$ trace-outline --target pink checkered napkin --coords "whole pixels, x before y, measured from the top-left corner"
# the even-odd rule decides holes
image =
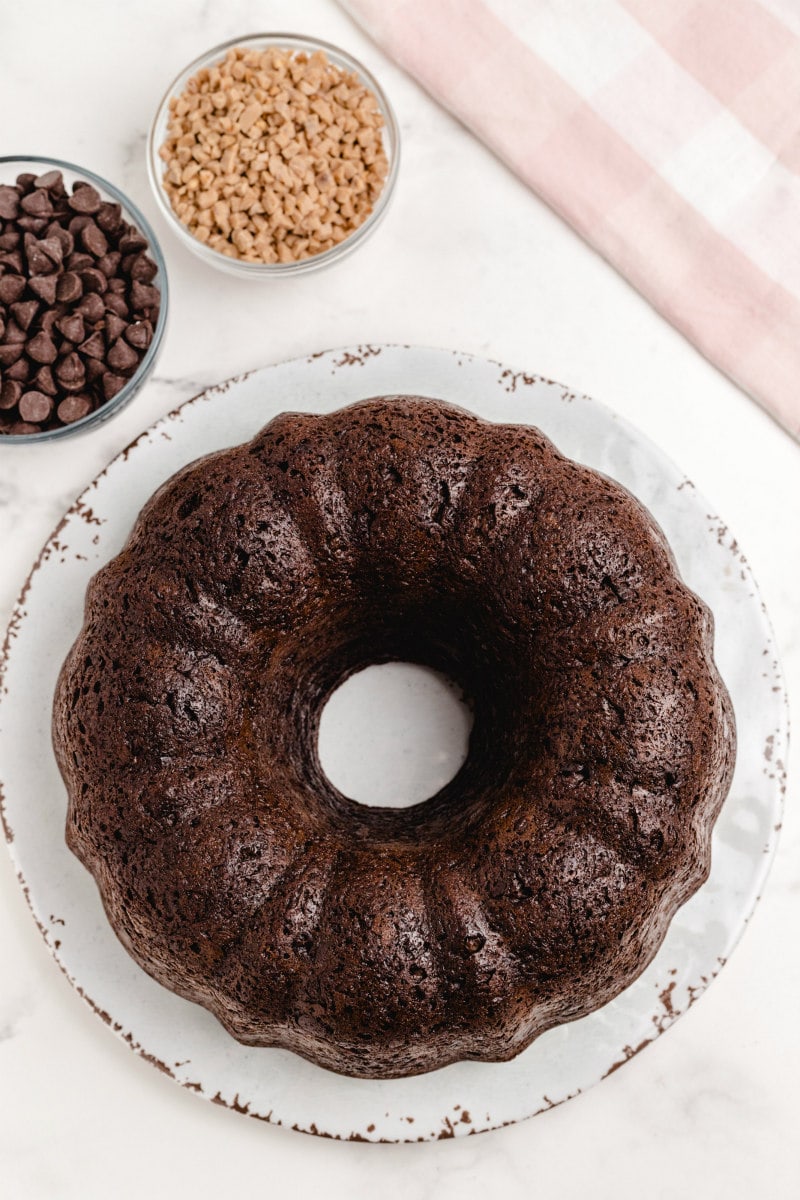
[[[800,435],[800,0],[342,0],[347,11],[436,98],[468,126],[713,362],[795,434]]]

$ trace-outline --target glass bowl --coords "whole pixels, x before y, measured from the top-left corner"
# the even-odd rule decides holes
[[[147,156],[149,178],[158,204],[166,220],[185,246],[204,261],[228,273],[253,279],[268,279],[283,276],[296,276],[331,265],[350,254],[372,234],[384,217],[394,192],[400,160],[400,141],[398,124],[393,110],[383,90],[373,76],[361,63],[339,48],[324,41],[301,35],[282,33],[264,33],[235,38],[221,44],[194,60],[171,83],[160,104],[150,131]],[[203,68],[212,66],[222,60],[230,49],[237,47],[264,49],[271,46],[312,54],[322,50],[333,64],[356,75],[374,94],[384,121],[382,136],[389,168],[382,190],[371,212],[364,222],[338,245],[311,257],[288,263],[253,263],[229,257],[199,241],[174,213],[162,183],[164,164],[158,153],[165,140],[168,124],[170,99],[181,94],[190,78]]]
[[[157,273],[152,283],[159,288],[161,295],[160,311],[151,342],[136,371],[123,388],[111,399],[86,416],[70,424],[33,434],[17,434],[0,436],[0,447],[53,441],[87,431],[114,416],[134,398],[153,369],[163,337],[166,324],[168,304],[168,287],[166,266],[157,238],[149,223],[140,211],[120,190],[103,178],[83,167],[53,158],[34,156],[0,156],[0,184],[13,184],[19,174],[30,172],[41,175],[50,170],[60,170],[68,189],[78,179],[90,182],[104,199],[120,204],[124,219],[135,226],[149,242],[148,252],[157,266]]]

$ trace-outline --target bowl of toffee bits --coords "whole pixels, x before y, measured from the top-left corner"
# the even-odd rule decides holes
[[[0,157],[0,445],[54,440],[90,428],[113,415],[133,398],[152,368],[164,331],[167,307],[166,271],[160,249],[147,221],[120,191],[88,170],[52,159]]]
[[[363,243],[383,219],[392,196],[399,166],[399,131],[391,105],[375,78],[354,58],[328,43],[291,34],[262,34],[231,40],[191,63],[171,84],[158,110],[149,138],[148,167],[152,187],[163,214],[185,245],[205,261],[228,272],[257,279],[299,274],[334,263]]]

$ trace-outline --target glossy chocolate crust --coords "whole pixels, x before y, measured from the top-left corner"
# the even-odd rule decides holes
[[[62,670],[54,706],[54,743],[69,795],[67,842],[97,881],[112,927],[137,962],[163,985],[211,1010],[240,1042],[289,1048],[330,1069],[367,1078],[426,1072],[460,1059],[509,1060],[546,1029],[602,1007],[635,979],[656,953],[675,911],[708,877],[712,826],[729,787],[735,752],[733,710],[712,661],[712,616],[680,580],[664,537],[642,506],[618,484],[561,456],[536,428],[489,424],[440,401],[400,396],[371,399],[324,416],[283,413],[248,444],[199,460],[168,481],[145,506],[123,551],[94,577],[87,593],[85,625]],[[321,772],[317,751],[319,714],[328,696],[351,672],[392,658],[430,664],[459,681],[475,710],[468,759],[455,779],[431,800],[409,809],[370,808],[339,795]]]

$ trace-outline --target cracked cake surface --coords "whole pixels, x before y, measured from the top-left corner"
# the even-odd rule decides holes
[[[210,455],[177,473],[146,503],[122,552],[96,574],[88,588],[84,626],[61,671],[54,704],[52,737],[68,793],[67,842],[96,879],[111,926],[134,959],[161,984],[209,1009],[242,1043],[286,1047],[334,1071],[368,1077],[411,1075],[463,1059],[510,1059],[547,1029],[597,1010],[630,984],[654,956],[676,911],[708,877],[712,828],[731,781],[735,749],[733,711],[712,659],[713,622],[706,606],[681,582],[668,544],[647,511],[619,484],[566,458],[534,427],[489,423],[443,401],[395,395],[370,399],[326,415],[282,414],[247,444]],[[344,797],[324,777],[317,751],[318,719],[328,697],[352,672],[391,659],[418,662],[443,671],[461,686],[475,713],[467,760],[435,797],[408,809],[372,808]]]

